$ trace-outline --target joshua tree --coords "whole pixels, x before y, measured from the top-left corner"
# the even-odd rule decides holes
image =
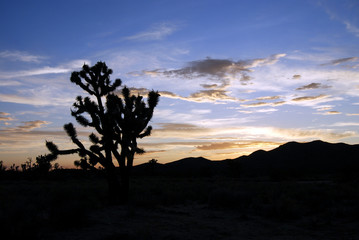
[[[72,123],[65,124],[64,128],[70,138],[77,148],[65,150],[59,150],[57,146],[51,142],[46,142],[47,147],[55,158],[60,155],[77,153],[88,165],[93,166],[98,164],[102,165],[106,172],[109,187],[110,201],[114,203],[123,203],[127,201],[129,188],[129,179],[135,153],[144,153],[143,149],[138,148],[137,143],[137,138],[142,138],[151,134],[152,126],[147,126],[153,115],[154,108],[158,105],[159,96],[158,92],[150,91],[147,100],[147,105],[143,100],[143,96],[130,95],[130,91],[126,86],[122,90],[123,99],[118,96],[116,90],[121,84],[121,79],[116,79],[112,84],[110,77],[112,70],[108,68],[104,62],[99,62],[91,67],[85,64],[80,72],[73,72],[70,79],[74,83],[79,86],[92,97],[84,97],[78,96],[71,112],[73,117],[75,117],[78,123],[85,127],[92,127],[95,131],[88,136],[93,145],[88,148],[79,140],[76,130]],[[119,179],[113,159],[114,156],[119,166]]]

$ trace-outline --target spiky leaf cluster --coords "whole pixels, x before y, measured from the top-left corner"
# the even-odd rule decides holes
[[[128,148],[130,151],[138,153],[144,153],[144,150],[137,147],[136,139],[145,137],[151,134],[152,127],[147,125],[153,116],[153,112],[159,100],[159,93],[154,91],[150,92],[147,98],[147,105],[144,101],[142,96],[131,95],[130,91],[126,86],[122,90],[123,99],[116,95],[112,94],[108,95],[107,100],[107,107],[115,128],[115,139],[120,142],[122,148]]]
[[[113,71],[107,67],[107,65],[103,62],[97,62],[94,66],[90,67],[84,63],[82,70],[79,72],[73,72],[70,79],[71,81],[80,86],[80,87],[91,95],[95,95],[104,96],[113,91],[122,84],[121,79],[116,79],[114,83],[111,84],[110,75]]]

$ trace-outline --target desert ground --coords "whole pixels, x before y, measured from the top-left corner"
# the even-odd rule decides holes
[[[160,177],[136,177],[132,178],[130,202],[124,206],[112,206],[107,203],[107,186],[104,180],[98,177],[90,179],[14,180],[0,180],[0,215],[2,239],[101,239],[105,240],[120,239],[359,239],[359,184],[355,182],[309,181],[272,182],[268,181],[245,181],[234,178],[182,178]]]

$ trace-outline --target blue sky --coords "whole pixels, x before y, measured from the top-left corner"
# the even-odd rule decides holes
[[[63,124],[76,121],[70,117],[70,108],[76,96],[84,93],[69,81],[71,72],[80,69],[84,63],[91,64],[104,60],[114,73],[112,79],[121,78],[126,86],[131,87],[134,93],[146,94],[151,89],[158,90],[162,95],[151,124],[154,128],[153,135],[138,142],[148,153],[136,157],[136,163],[142,163],[154,158],[163,163],[191,156],[202,156],[215,160],[237,157],[261,149],[269,150],[289,141],[305,142],[317,139],[332,142],[359,144],[359,1],[297,1],[293,0],[277,1],[100,1],[85,0],[53,2],[49,1],[14,1],[0,2],[0,133],[0,158],[6,165],[23,163],[28,158],[47,153],[44,140],[52,140],[62,148],[71,148],[72,144],[62,129]],[[58,159],[61,166],[72,167],[77,156],[65,156]],[[89,130],[78,126],[79,135],[86,143]]]

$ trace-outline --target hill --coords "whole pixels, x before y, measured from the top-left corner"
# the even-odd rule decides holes
[[[212,161],[202,157],[194,158],[187,158],[164,164],[155,164],[153,167],[146,163],[134,167],[134,174],[146,174],[186,176],[202,176],[225,175],[248,177],[280,179],[293,178],[303,178],[323,176],[337,176],[342,175],[350,176],[359,174],[359,144],[355,145],[351,145],[342,143],[330,143],[317,140],[312,142],[305,143],[289,142],[269,151],[259,150],[247,156],[242,156],[235,159],[230,159],[219,161]]]
[[[246,176],[270,176],[274,178],[278,177],[281,178],[315,176],[350,174],[355,174],[359,169],[359,145],[350,145],[342,143],[338,143],[334,144],[317,140],[312,142],[305,143],[289,142],[275,149],[268,151],[259,150],[248,156],[243,156],[233,160],[240,164],[242,173]]]

